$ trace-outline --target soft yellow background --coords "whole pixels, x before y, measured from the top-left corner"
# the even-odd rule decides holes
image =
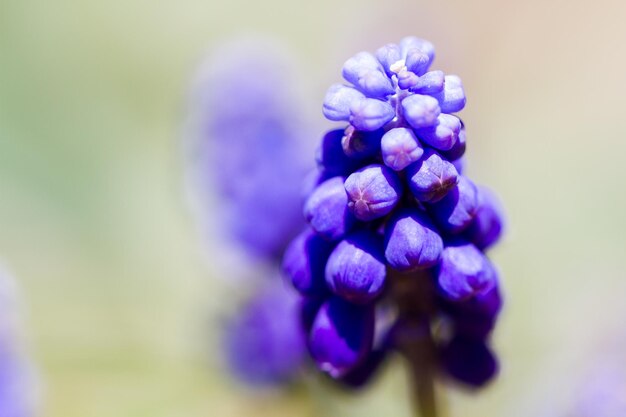
[[[310,102],[317,113],[327,84],[339,80],[341,63],[358,49],[373,49],[410,33],[434,41],[438,52],[436,67],[462,75],[469,100],[463,115],[469,130],[469,175],[499,191],[505,203],[510,223],[508,235],[492,256],[501,269],[508,303],[494,340],[504,366],[499,380],[479,395],[447,394],[449,416],[537,416],[547,405],[565,408],[584,371],[598,360],[598,350],[622,338],[626,290],[626,106],[625,2],[619,0],[435,1],[296,1],[0,0],[0,255],[17,276],[24,290],[34,358],[40,367],[44,386],[42,415],[54,417],[277,416],[316,415],[407,416],[404,380],[398,365],[386,372],[379,384],[358,398],[334,393],[312,381],[296,392],[263,396],[240,389],[220,368],[215,342],[220,315],[229,310],[233,289],[216,276],[229,274],[216,266],[217,259],[205,258],[184,198],[180,135],[185,90],[191,74],[209,46],[242,32],[282,36],[295,51],[313,88]]]

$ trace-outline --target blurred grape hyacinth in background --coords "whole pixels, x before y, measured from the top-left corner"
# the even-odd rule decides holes
[[[246,39],[223,44],[207,60],[192,88],[189,124],[191,139],[187,151],[190,164],[190,178],[199,221],[212,240],[227,240],[245,254],[239,262],[248,263],[246,274],[254,278],[236,285],[238,292],[232,299],[240,299],[239,309],[225,322],[224,354],[234,375],[244,382],[258,386],[278,385],[294,381],[303,366],[306,348],[299,317],[301,298],[288,287],[279,273],[280,257],[285,247],[304,225],[301,212],[305,194],[302,189],[306,177],[313,167],[311,156],[313,152],[311,130],[301,113],[302,105],[294,91],[296,71],[287,54],[275,41]]]
[[[21,306],[18,299],[17,289],[15,281],[0,265],[0,417],[34,417],[36,413],[37,387],[32,366],[25,355],[22,340],[22,335],[20,311]]]
[[[232,240],[250,255],[265,259],[281,256],[286,244],[302,227],[301,205],[304,198],[302,188],[303,180],[313,167],[310,156],[313,149],[313,131],[307,123],[297,86],[303,84],[295,77],[298,73],[286,49],[274,40],[243,39],[225,43],[216,49],[201,67],[191,90],[187,134],[190,139],[186,150],[189,161],[192,195],[200,223],[210,235],[217,228],[221,228],[223,236]]]
[[[501,236],[503,220],[499,202],[489,190],[472,182],[462,171],[466,140],[465,125],[456,114],[464,108],[467,101],[460,77],[429,69],[436,53],[431,42],[407,36],[398,43],[385,45],[374,53],[361,52],[345,62],[342,74],[347,83],[331,85],[324,100],[323,113],[331,121],[343,122],[344,126],[324,134],[318,152],[318,181],[304,205],[304,215],[309,225],[288,247],[283,260],[283,269],[301,295],[308,300],[305,323],[309,352],[319,368],[338,381],[349,380],[355,374],[364,375],[359,385],[364,384],[382,361],[381,351],[397,350],[406,357],[413,380],[415,401],[423,416],[436,416],[437,410],[432,377],[438,372],[468,387],[481,387],[497,373],[498,363],[487,344],[502,304],[497,270],[484,253]]]

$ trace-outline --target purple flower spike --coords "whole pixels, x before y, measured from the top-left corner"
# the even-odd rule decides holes
[[[302,330],[299,317],[300,301],[295,293],[284,288],[281,281],[277,279],[252,296],[239,312],[227,324],[224,343],[229,365],[236,375],[252,385],[273,385],[287,382],[294,379],[303,364],[306,351],[305,336]]]
[[[466,149],[466,131],[464,125],[462,121],[460,121],[461,125],[461,128],[458,134],[458,138],[452,148],[446,151],[441,152],[446,159],[450,161],[456,161],[462,157],[465,153]]]
[[[304,207],[304,215],[306,220],[317,234],[328,240],[337,240],[344,236],[351,227],[355,219],[348,208],[348,198],[344,188],[344,178],[337,176],[329,179],[325,181],[314,190],[307,200]]]
[[[408,271],[428,268],[436,265],[443,249],[443,242],[430,220],[422,213],[413,209],[406,209],[395,215],[386,227],[385,240],[385,257],[390,266],[399,271]]]
[[[394,128],[385,133],[381,141],[381,148],[383,160],[386,165],[396,171],[401,171],[412,163],[417,161],[422,157],[424,150],[411,129],[403,128]]]
[[[311,296],[314,295],[323,295],[327,292],[324,275],[325,265],[334,245],[318,236],[312,229],[307,228],[294,239],[287,248],[284,255],[282,265],[285,275],[289,277],[294,287],[303,295]]]
[[[383,127],[388,122],[394,118],[395,112],[393,108],[389,103],[374,99],[367,98],[353,103],[350,108],[350,116],[349,121],[357,130],[370,131],[374,131]]]
[[[444,73],[440,70],[428,72],[419,78],[415,84],[411,89],[411,91],[420,94],[436,94],[442,92],[444,87]]]
[[[441,111],[439,104],[435,98],[425,95],[414,94],[407,97],[401,102],[405,119],[413,128],[418,129],[433,126],[438,123],[438,116],[440,115]]]
[[[390,68],[395,64],[403,59],[401,54],[400,47],[396,44],[391,43],[379,48],[376,52],[376,57],[389,77],[395,75],[395,72]]]
[[[351,58],[345,63],[342,71],[344,78],[362,92],[369,97],[383,97],[394,93],[395,92],[390,80],[387,76],[378,60],[371,54],[367,52],[361,52]]]
[[[431,127],[420,129],[417,132],[418,137],[426,143],[434,148],[444,151],[451,150],[457,141],[461,130],[461,121],[456,117],[448,114],[442,113],[437,118],[438,123]]]
[[[485,255],[472,244],[460,241],[445,247],[442,253],[438,274],[438,283],[440,290],[444,297],[453,301],[463,301],[480,294],[484,294],[493,288],[497,282],[497,275],[495,269]]]
[[[311,330],[309,340],[309,349],[313,358],[321,369],[334,378],[338,378],[344,375],[362,362],[370,352],[372,348],[374,328],[374,311],[373,306],[360,306],[349,303],[337,297],[333,297],[323,304],[316,317]]]
[[[387,215],[394,207],[397,203],[402,193],[402,186],[399,179],[393,171],[384,166],[373,164],[365,167],[355,172],[348,177],[345,182],[345,190],[348,195],[348,206],[357,219],[364,221],[370,221]]]
[[[333,84],[326,93],[323,106],[323,113],[326,118],[333,121],[345,121],[349,120],[350,114],[350,109],[353,104],[366,98],[363,94],[354,88],[339,84]]]
[[[465,107],[466,99],[461,79],[455,75],[447,75],[445,77],[444,90],[435,96],[439,102],[442,112],[447,113],[454,113],[460,111]]]
[[[409,186],[415,198],[422,202],[434,203],[442,199],[457,183],[458,174],[454,166],[449,162],[439,156],[436,152],[429,150],[425,154],[420,161],[410,166],[407,170],[407,177],[409,180]]]
[[[432,205],[429,211],[435,219],[438,226],[445,231],[449,233],[460,233],[470,225],[476,214],[478,207],[478,190],[474,183],[465,176],[460,175],[456,186],[440,201]]]
[[[367,231],[362,231],[349,236],[337,245],[331,254],[326,265],[326,281],[332,292],[349,301],[359,304],[369,303],[381,294],[385,285],[386,271],[381,243],[377,236]]]
[[[481,387],[491,380],[498,373],[498,364],[497,360],[484,341],[478,340],[474,340],[462,337],[455,337],[442,349],[441,356],[445,371],[452,377],[460,382],[475,388]]]

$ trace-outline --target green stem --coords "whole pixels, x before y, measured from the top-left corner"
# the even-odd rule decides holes
[[[416,417],[439,417],[434,381],[436,370],[436,353],[430,325],[431,318],[435,310],[434,301],[434,291],[430,277],[426,274],[401,274],[396,271],[388,271],[392,278],[392,292],[399,308],[399,313],[402,324],[396,341],[407,362],[411,389],[410,393],[414,408]]]

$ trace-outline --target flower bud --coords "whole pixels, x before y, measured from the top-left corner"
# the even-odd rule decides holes
[[[501,206],[495,194],[485,187],[479,185],[478,190],[478,208],[475,216],[471,224],[465,233],[469,240],[473,242],[479,249],[484,250],[496,243],[502,232],[504,223]]]
[[[355,103],[366,98],[364,95],[353,87],[349,87],[341,84],[333,84],[328,90],[325,97],[323,105],[323,113],[326,118],[333,121],[347,121],[350,116],[350,107]]]
[[[357,219],[364,221],[370,221],[388,214],[394,207],[397,203],[402,193],[402,185],[396,174],[386,166],[373,164],[365,167],[351,174],[346,180],[344,185],[348,196],[348,207]]]
[[[362,304],[372,301],[382,293],[386,277],[386,270],[382,246],[377,236],[368,231],[361,231],[348,236],[333,250],[326,265],[325,275],[327,284],[332,292],[351,302]]]
[[[373,98],[380,98],[394,93],[394,89],[389,79],[385,73],[382,67],[375,57],[371,54],[366,52],[361,52],[346,61],[342,71],[344,78],[367,96]]]
[[[395,215],[386,227],[385,240],[385,257],[390,266],[399,271],[407,271],[432,267],[438,263],[443,247],[443,242],[430,220],[422,213],[414,209],[406,209]]]
[[[412,163],[419,160],[425,152],[412,130],[407,128],[394,128],[384,134],[381,141],[381,148],[383,160],[386,165],[396,171],[401,171]]]
[[[439,102],[442,112],[447,113],[454,113],[460,111],[465,107],[466,99],[461,79],[455,75],[447,75],[445,78],[444,87],[443,91],[435,96]]]
[[[391,66],[402,59],[400,48],[397,44],[390,43],[380,48],[376,51],[376,57],[379,62],[382,66],[386,73],[390,77],[396,73],[391,69]]]
[[[288,246],[283,257],[282,267],[285,274],[291,281],[294,287],[303,295],[323,295],[326,291],[326,286],[324,277],[324,273],[326,262],[333,248],[333,244],[318,236],[312,229],[307,228],[296,237]]]
[[[350,116],[349,121],[357,130],[370,131],[374,131],[381,128],[388,122],[394,118],[395,112],[392,106],[388,103],[375,99],[368,98],[353,103],[350,107]]]
[[[436,94],[442,92],[444,87],[444,73],[439,70],[435,71],[431,71],[426,73],[418,79],[414,86],[411,89],[411,91],[420,94]]]
[[[320,184],[311,194],[307,200],[304,207],[304,215],[306,220],[316,232],[324,238],[330,240],[337,240],[344,236],[351,227],[354,221],[354,217],[348,208],[348,198],[343,185],[344,181],[343,177],[338,176],[329,179]]]
[[[422,202],[434,203],[442,199],[457,183],[458,173],[452,164],[439,156],[436,152],[428,150],[420,161],[410,166],[407,170],[407,177],[409,181],[409,186],[415,198]]]
[[[478,192],[476,186],[465,176],[459,174],[457,185],[450,190],[443,199],[435,203],[430,207],[429,211],[433,216],[438,226],[447,233],[459,233],[468,227],[471,223],[476,214],[478,206]]]
[[[448,299],[454,301],[461,301],[470,299],[472,297],[487,293],[497,284],[497,275],[495,270],[491,263],[484,254],[477,249],[473,244],[460,241],[456,241],[445,247],[441,255],[441,260],[437,274],[438,286],[443,296]]]
[[[457,141],[461,130],[461,120],[454,116],[443,113],[438,116],[436,125],[429,127],[420,129],[416,132],[418,137],[423,141],[434,148],[444,151],[447,151],[452,149]]]
[[[437,119],[441,112],[439,105],[436,99],[427,95],[414,94],[407,97],[401,103],[404,115],[407,121],[413,128],[418,129],[433,126],[439,123]]]

